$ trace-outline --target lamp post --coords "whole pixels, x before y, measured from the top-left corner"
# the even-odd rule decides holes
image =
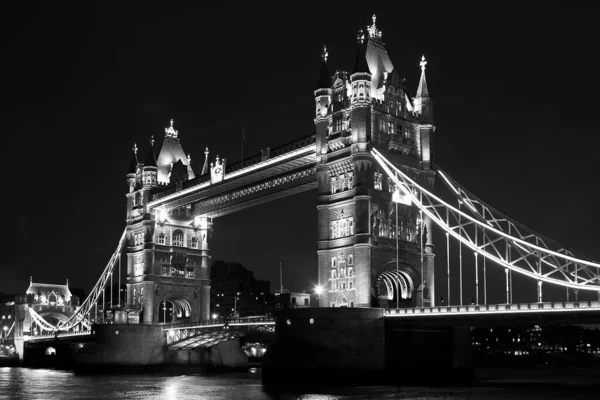
[[[314,291],[315,291],[316,298],[319,302],[319,308],[320,306],[320,301],[322,298],[321,296],[323,292],[323,287],[319,284],[315,287]]]
[[[3,336],[2,342],[4,343],[6,340],[7,333],[8,329],[7,325],[3,326],[4,335]]]
[[[395,228],[396,244],[396,281],[397,287],[396,294],[397,304],[397,308],[399,308],[399,288],[400,284],[399,277],[399,243],[398,220],[398,204],[404,204],[409,206],[412,204],[409,196],[397,185],[392,195],[392,200],[395,204],[395,214],[396,224]]]
[[[238,317],[237,310],[237,296],[241,295],[240,294],[238,291],[234,297],[234,318],[236,318]]]

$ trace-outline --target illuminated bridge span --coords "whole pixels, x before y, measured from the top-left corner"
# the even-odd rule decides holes
[[[206,321],[202,323],[190,324],[181,324],[165,325],[162,330],[166,336],[166,343],[172,349],[186,349],[198,347],[210,347],[221,342],[253,332],[274,333],[275,320],[271,317],[250,317],[227,320]]]

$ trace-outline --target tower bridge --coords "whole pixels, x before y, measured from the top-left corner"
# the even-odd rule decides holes
[[[112,291],[107,295],[105,288],[123,275],[128,289],[124,305],[119,298],[116,308],[129,313],[130,321],[160,327],[160,335],[165,344],[176,338],[194,343],[209,343],[214,337],[207,333],[208,324],[224,339],[226,323],[209,322],[211,238],[213,225],[218,217],[304,191],[314,191],[317,199],[317,238],[319,305],[324,321],[355,307],[383,320],[417,323],[436,320],[446,323],[501,319],[512,314],[521,320],[558,319],[597,320],[599,303],[545,298],[544,284],[580,291],[600,292],[600,263],[539,234],[498,211],[465,188],[434,163],[435,149],[433,102],[427,86],[425,57],[415,64],[421,69],[420,80],[409,86],[394,66],[374,17],[371,25],[357,36],[355,64],[348,69],[329,70],[328,51],[324,46],[315,91],[314,133],[281,146],[271,148],[233,164],[206,148],[202,168],[195,170],[183,149],[184,131],[180,137],[173,120],[167,125],[161,147],[152,140],[143,162],[134,144],[126,197],[126,226],[118,245],[91,294],[73,314],[47,329],[54,334],[91,331],[89,320],[108,302],[114,307]],[[475,304],[463,304],[463,250],[475,263]],[[535,280],[537,303],[513,304],[513,279]],[[445,234],[446,257],[436,257],[431,234],[435,228]],[[458,243],[460,275],[451,277],[450,242]],[[487,284],[500,285],[505,293],[502,299],[488,299]],[[485,274],[489,267],[505,272],[505,280],[488,282]],[[448,202],[432,191],[436,180],[441,181],[452,199]],[[289,331],[297,323],[288,318],[288,323],[269,321],[269,325]],[[306,317],[301,329],[312,329],[323,322]],[[169,303],[174,310],[174,319],[169,321],[162,309]],[[435,287],[436,275],[445,277],[448,287]],[[455,284],[460,287],[460,299],[451,299],[450,293]],[[126,258],[126,272],[121,274],[121,257]],[[436,304],[442,294],[447,298],[447,305]]]

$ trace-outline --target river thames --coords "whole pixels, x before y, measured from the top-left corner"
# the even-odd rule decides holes
[[[106,375],[78,376],[68,371],[41,369],[11,368],[0,368],[0,399],[21,400],[124,399],[163,399],[167,400],[204,399],[219,400],[234,399],[268,400],[272,399],[291,400],[381,399],[448,400],[476,399],[489,400],[524,399],[588,399],[591,387],[574,383],[561,386],[531,385],[525,387],[521,385],[483,386],[465,388],[449,387],[405,387],[383,386],[333,389],[307,393],[282,393],[276,394],[264,392],[258,375],[250,373],[207,375],[164,376],[158,375],[126,375],[114,376]]]

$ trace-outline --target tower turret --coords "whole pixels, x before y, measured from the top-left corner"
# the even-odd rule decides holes
[[[134,143],[132,160],[131,161],[129,169],[127,175],[127,180],[129,189],[129,193],[131,193],[135,190],[136,177],[138,166],[137,152],[138,150],[137,145]]]
[[[433,155],[433,134],[435,130],[433,123],[433,104],[428,91],[425,73],[425,69],[427,62],[423,56],[420,62],[421,71],[421,76],[416,95],[414,99],[414,110],[419,116],[419,124],[417,128],[420,134],[419,135],[421,142],[421,160],[425,169],[429,169]]]
[[[316,107],[315,123],[316,129],[316,141],[317,155],[324,154],[327,152],[327,142],[328,128],[331,123],[331,113],[330,109],[331,99],[331,76],[327,64],[328,53],[326,48],[324,45],[322,53],[322,64],[315,92],[314,90]]]
[[[357,38],[358,42],[355,63],[350,77],[351,83],[351,106],[352,112],[351,116],[352,136],[352,144],[361,143],[358,150],[367,151],[366,143],[370,138],[370,117],[371,93],[371,81],[372,75],[369,69],[366,56],[367,45],[365,32],[361,28]]]
[[[154,150],[154,139],[155,138],[151,137],[150,144],[144,165],[143,170],[142,177],[143,185],[146,189],[146,187],[157,187],[157,178],[158,170]]]
[[[433,104],[431,99],[429,95],[426,78],[425,70],[427,62],[425,59],[424,54],[420,62],[421,70],[421,76],[416,95],[414,99],[414,106],[415,110],[420,116],[420,121],[423,123],[433,123]]]

